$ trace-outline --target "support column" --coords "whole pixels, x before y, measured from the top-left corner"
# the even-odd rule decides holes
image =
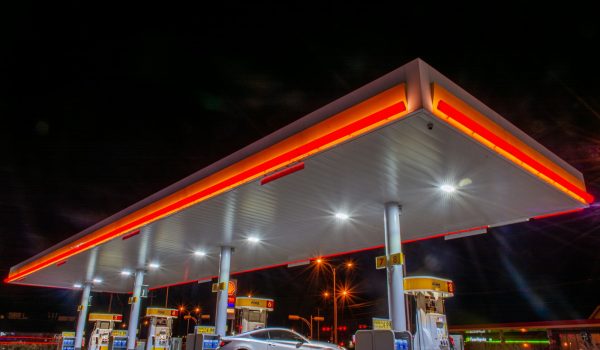
[[[146,342],[146,346],[145,349],[148,350],[152,350],[154,346],[154,342],[155,340],[154,338],[156,326],[156,318],[153,318],[150,322],[148,334]]]
[[[405,309],[405,300],[403,284],[403,265],[388,265],[387,269],[388,289],[388,297],[389,315],[392,322],[392,329],[398,331],[406,331],[407,327]],[[401,253],[401,237],[400,224],[401,206],[395,202],[389,202],[385,204],[385,216],[386,254],[388,257],[392,254]]]
[[[80,350],[82,347],[83,335],[87,319],[87,315],[89,300],[92,284],[91,282],[87,282],[82,285],[83,288],[79,313],[77,324],[75,340],[75,350]]]
[[[226,246],[222,246],[220,256],[219,279],[219,284],[224,283],[226,288],[217,292],[216,326],[216,334],[222,336],[226,336],[227,310],[227,304],[228,294],[227,287],[229,282],[230,266],[232,247]]]
[[[131,306],[129,321],[128,331],[127,350],[131,350],[135,349],[137,332],[141,302],[141,298],[140,298],[144,275],[145,271],[142,269],[138,269],[135,273],[135,279],[132,298],[133,300]]]

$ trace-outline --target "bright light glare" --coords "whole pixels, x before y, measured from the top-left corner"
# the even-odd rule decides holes
[[[130,271],[126,270],[122,270],[121,273],[121,275],[126,276],[130,276],[132,273]]]
[[[454,192],[457,189],[453,186],[449,185],[443,185],[439,187],[441,188],[440,189],[445,192],[450,193]]]
[[[103,282],[104,281],[100,278],[94,278],[92,282],[98,284]]]
[[[75,288],[81,288],[82,286],[83,285],[77,283],[72,286]]]
[[[260,242],[260,239],[258,237],[254,236],[251,236],[247,238],[248,241],[252,243],[256,243]]]
[[[319,258],[318,258],[314,261],[318,264],[321,264],[323,261],[323,259]]]
[[[147,266],[149,266],[149,268],[156,269],[160,267],[161,266],[157,263],[151,263]]]
[[[195,251],[194,254],[196,256],[203,257],[201,256],[206,256],[206,252],[202,251]]]
[[[349,215],[345,213],[339,212],[334,214],[337,219],[345,220],[349,219]]]

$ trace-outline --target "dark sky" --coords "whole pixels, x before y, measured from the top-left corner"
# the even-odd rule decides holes
[[[222,1],[221,5],[198,3],[194,6],[140,3],[96,4],[7,2],[0,11],[0,239],[0,275],[6,276],[10,267],[365,84],[419,56],[583,173],[590,193],[600,197],[600,102],[598,45],[600,30],[595,10],[584,7],[531,9],[502,7],[422,4],[418,6],[321,1],[318,5]],[[597,207],[573,215],[493,229],[489,235],[450,241],[436,239],[405,246],[409,273],[427,273],[455,279],[459,293],[447,304],[451,324],[586,318],[600,302],[600,221]],[[280,300],[274,319],[283,322],[287,311],[308,314],[317,306],[326,307],[315,295],[305,297],[305,284],[295,269],[277,269],[239,277],[246,288]],[[52,311],[74,314],[78,293],[1,285],[0,290],[0,314],[12,311]],[[375,251],[351,256],[364,267],[353,275],[359,286],[358,302],[372,302],[364,308],[347,309],[353,318],[383,316],[384,276],[372,269],[373,257],[382,252]],[[173,288],[172,302],[184,300],[213,308],[206,284]],[[115,297],[113,307],[128,313],[124,296]],[[98,308],[109,299],[105,294],[96,298]]]

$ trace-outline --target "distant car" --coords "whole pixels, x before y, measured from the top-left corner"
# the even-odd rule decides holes
[[[345,348],[331,343],[310,340],[292,330],[284,328],[263,328],[244,333],[234,336],[230,336],[222,337],[219,350],[346,350]]]

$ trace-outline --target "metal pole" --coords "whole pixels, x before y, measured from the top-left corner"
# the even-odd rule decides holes
[[[154,349],[154,345],[156,324],[156,318],[151,318],[153,319],[149,320],[150,324],[149,325],[149,329],[145,348],[146,350],[150,350]]]
[[[336,268],[334,267],[332,268],[333,274],[333,297],[334,317],[334,344],[338,344],[338,335],[337,316],[338,311],[337,306],[337,298],[336,291],[337,287],[336,280]]]
[[[169,291],[169,287],[167,285],[166,291],[165,304],[165,308],[169,307],[168,306]]]
[[[108,308],[108,313],[111,313],[112,303],[113,297],[113,293],[110,293],[110,296]]]
[[[317,340],[320,340],[320,321],[317,321]],[[317,308],[317,316],[320,317],[320,310],[321,309]]]
[[[136,345],[136,339],[138,327],[140,307],[141,305],[141,298],[140,298],[143,282],[144,275],[145,271],[142,269],[138,269],[135,274],[135,280],[133,290],[131,308],[129,320],[128,332],[127,349],[131,350],[135,349]]]
[[[387,265],[388,288],[388,297],[389,313],[392,323],[392,328],[396,331],[407,331],[406,323],[405,302],[403,286],[403,265]],[[385,213],[384,217],[385,223],[386,245],[386,254],[388,257],[392,254],[401,253],[401,237],[400,224],[401,206],[395,202],[389,202],[385,204]]]
[[[75,350],[80,350],[82,347],[83,338],[83,334],[85,329],[86,320],[89,301],[89,295],[90,297],[92,282],[86,282],[83,286],[80,308],[79,313],[77,324],[75,342]]]
[[[311,314],[310,319],[310,339],[313,339],[313,317]]]
[[[227,302],[228,292],[227,288],[229,280],[230,267],[232,247],[226,246],[222,246],[221,248],[219,274],[219,284],[225,283],[225,288],[217,292],[216,326],[216,334],[222,336],[226,336],[227,314]]]

